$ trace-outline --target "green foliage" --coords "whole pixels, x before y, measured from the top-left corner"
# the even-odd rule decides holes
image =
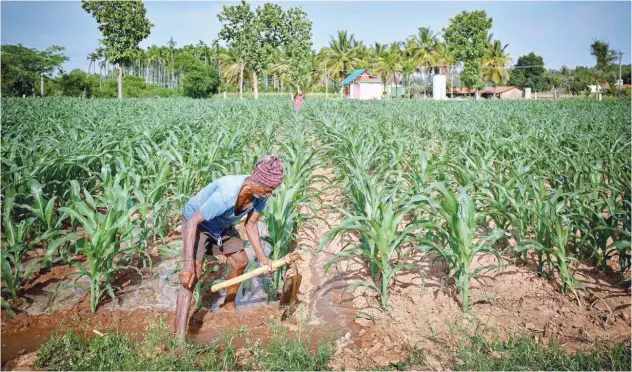
[[[87,268],[80,263],[76,263],[79,272],[90,280],[90,289],[91,311],[95,312],[100,300],[103,295],[108,294],[114,301],[116,288],[113,282],[115,274],[122,269],[130,269],[131,257],[135,250],[131,243],[137,228],[136,223],[130,221],[130,217],[139,209],[146,206],[139,204],[133,206],[126,186],[121,187],[118,175],[114,180],[110,180],[109,169],[104,167],[103,194],[93,198],[87,189],[83,189],[83,201],[78,193],[79,187],[75,180],[73,189],[76,195],[73,195],[74,202],[67,207],[62,207],[58,210],[67,215],[74,221],[78,221],[85,231],[82,236],[72,233],[68,234],[66,238],[76,243],[77,252],[85,255],[88,263]]]
[[[33,243],[29,241],[32,224],[35,219],[33,217],[23,220],[18,223],[14,220],[14,198],[9,196],[5,198],[3,202],[2,225],[2,247],[0,260],[2,279],[2,287],[3,291],[8,291],[10,296],[14,301],[18,299],[19,292],[23,284],[35,267],[32,263],[25,268],[24,260],[28,252],[33,249]]]
[[[517,62],[510,74],[509,84],[523,88],[530,88],[535,92],[540,92],[548,89],[549,85],[547,79],[547,73],[544,64],[543,58],[532,52],[527,55],[519,57]]]
[[[311,23],[307,18],[305,12],[300,9],[290,8],[286,13],[278,4],[266,3],[254,10],[243,0],[240,5],[224,6],[217,19],[222,23],[222,28],[219,33],[219,39],[225,41],[229,49],[235,49],[237,60],[244,63],[245,67],[253,73],[253,86],[255,98],[258,98],[258,79],[264,71],[271,65],[279,47],[283,45],[291,54],[289,65],[292,71],[290,78],[292,83],[298,85],[306,80],[306,76],[311,70],[311,66],[307,66],[306,59],[311,52]]]
[[[550,339],[547,347],[543,345],[531,336],[525,335],[515,336],[504,342],[497,339],[489,341],[478,335],[474,335],[461,345],[458,354],[459,361],[455,363],[454,370],[461,370],[465,371],[478,370],[501,371],[501,370],[526,371],[544,370],[553,371],[592,371],[596,370],[627,371],[631,370],[631,349],[629,343],[606,344],[597,346],[593,350],[581,351],[569,354]]]
[[[117,3],[106,1],[84,0],[82,3],[82,9],[94,17],[98,24],[98,28],[104,38],[100,40],[105,49],[104,52],[108,59],[116,64],[126,63],[133,60],[137,57],[140,50],[138,45],[143,40],[147,38],[153,25],[145,16],[146,10],[142,1],[136,0]]]
[[[181,214],[183,204],[209,182],[227,174],[248,174],[261,154],[276,153],[287,167],[287,182],[275,192],[264,214],[276,258],[290,251],[299,225],[316,213],[308,211],[319,193],[309,188],[325,163],[333,170],[325,183],[342,191],[336,201],[346,222],[332,228],[330,235],[352,231],[352,238],[336,259],[354,256],[364,262],[370,277],[360,284],[378,288],[379,301],[386,306],[397,270],[418,270],[410,258],[420,250],[436,249],[462,295],[477,269],[476,254],[495,255],[490,249],[491,219],[504,233],[494,247],[506,259],[517,258],[537,264],[534,274],[561,284],[560,291],[577,296],[582,285],[573,277],[577,260],[584,260],[607,272],[613,260],[618,260],[617,276],[624,280],[630,268],[631,207],[630,202],[630,103],[622,100],[586,101],[463,102],[457,109],[439,103],[408,100],[399,102],[324,101],[314,97],[304,111],[294,112],[287,94],[266,96],[262,101],[166,99],[117,101],[64,98],[25,99],[2,98],[2,217],[2,295],[5,301],[20,296],[22,284],[31,277],[27,269],[61,262],[79,265],[71,258],[78,252],[87,253],[82,272],[90,280],[94,303],[117,295],[114,274],[127,266],[144,267],[150,239],[160,246]],[[45,261],[25,262],[35,248],[46,250]],[[520,244],[510,248],[510,239]]]
[[[197,66],[189,68],[184,78],[183,85],[183,91],[185,96],[193,98],[207,98],[211,95],[217,93],[219,84],[219,77],[216,68],[212,66],[204,65],[199,62]]]
[[[596,61],[596,68],[600,71],[604,71],[608,65],[616,60],[616,52],[610,48],[609,43],[595,39],[590,47],[591,51],[591,55],[595,57]]]
[[[65,49],[63,47],[53,46],[45,50],[40,51],[19,45],[2,45],[1,57],[0,62],[2,79],[1,92],[3,96],[13,96],[32,95],[39,94],[39,88],[41,76],[44,75],[50,78],[54,71],[61,71],[61,65],[69,59],[63,54]]]
[[[148,37],[153,24],[145,17],[146,11],[142,0],[132,0],[119,3],[107,1],[87,0],[82,0],[82,8],[88,13],[94,17],[98,24],[98,28],[103,37],[101,41],[103,48],[102,52],[109,61],[119,65],[119,69],[122,69],[125,64],[136,60],[140,52],[139,43]],[[121,76],[123,72],[119,72],[119,82],[118,99],[123,97]]]
[[[332,343],[320,341],[316,351],[312,353],[309,349],[311,342],[311,338],[309,334],[303,335],[299,332],[298,338],[294,339],[289,333],[287,328],[281,327],[271,326],[272,336],[268,344],[264,346],[257,344],[250,349],[255,349],[254,354],[255,356],[254,365],[258,367],[253,369],[262,369],[276,371],[313,371],[328,370],[327,364],[332,357],[335,350]],[[263,351],[257,352],[255,347],[262,347]],[[244,369],[249,369],[249,365]]]
[[[233,342],[238,337],[248,337],[245,329],[233,330],[225,332],[208,344],[200,345],[180,341],[172,337],[164,336],[172,332],[162,318],[156,323],[151,325],[146,336],[139,341],[117,333],[110,333],[88,340],[70,332],[63,336],[53,335],[48,342],[39,348],[35,367],[51,370],[69,370],[90,371],[109,370],[150,371],[243,370],[324,370],[333,354],[333,345],[328,342],[321,343],[316,352],[309,351],[309,335],[294,339],[285,328],[272,327],[272,336],[268,344],[254,343],[246,349],[254,356],[248,365],[237,365],[236,352]]]
[[[128,75],[123,77],[123,92],[125,97],[134,98],[150,98],[159,97],[164,98],[182,96],[183,92],[179,89],[174,89],[164,88],[154,84],[147,84],[143,78]],[[102,86],[100,89],[98,81],[94,82],[92,87],[90,90],[95,98],[117,98],[117,79],[107,79],[102,82]]]
[[[243,0],[240,5],[224,6],[218,17],[219,21],[223,23],[219,35],[219,39],[227,43],[227,47],[236,49],[239,58],[247,68],[256,74],[262,72],[271,63],[274,52],[280,46],[283,39],[283,9],[277,4],[265,3],[262,7],[258,7],[253,12],[248,4]]]
[[[465,87],[479,89],[482,83],[481,77],[480,61],[484,56],[489,44],[487,38],[488,32],[492,26],[492,19],[487,17],[486,11],[479,11],[467,12],[465,11],[452,18],[451,17],[449,26],[444,30],[443,35],[446,42],[454,51],[454,55],[458,61],[463,61],[465,65],[465,69],[461,75],[461,81]]]
[[[70,331],[63,336],[53,335],[47,343],[40,347],[35,366],[41,368],[60,370],[96,371],[103,370],[153,370],[157,371],[172,370],[232,370],[236,369],[234,346],[230,343],[222,345],[226,339],[231,340],[234,335],[241,332],[230,332],[218,338],[212,343],[205,345],[195,345],[188,343],[183,344],[174,338],[164,336],[171,331],[161,318],[157,323],[150,326],[148,335],[141,341],[135,341],[121,334],[115,333],[110,333],[88,340]]]
[[[62,95],[72,97],[89,97],[93,96],[94,83],[98,84],[98,81],[96,81],[83,71],[79,69],[73,69],[70,73],[62,75],[59,79],[59,84]]]
[[[476,277],[480,272],[490,268],[486,266],[482,266],[472,271],[472,264],[476,255],[484,253],[494,255],[498,263],[497,267],[502,264],[502,259],[498,252],[492,248],[496,241],[504,236],[504,231],[499,229],[494,230],[474,243],[477,226],[482,215],[476,212],[473,200],[463,187],[459,187],[457,195],[440,183],[430,184],[431,188],[436,190],[442,197],[440,204],[434,207],[434,211],[441,215],[443,221],[436,225],[430,227],[430,231],[437,236],[436,243],[428,247],[428,251],[435,253],[448,264],[448,273],[455,275],[457,287],[461,295],[462,311],[469,311],[469,289],[470,281]]]
[[[307,14],[301,8],[291,8],[286,11],[284,45],[284,49],[289,53],[288,64],[289,70],[288,83],[295,87],[301,87],[305,88],[309,85],[311,72],[313,67],[310,60],[312,52],[312,22],[307,18]]]

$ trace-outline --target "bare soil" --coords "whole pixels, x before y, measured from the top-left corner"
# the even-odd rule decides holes
[[[457,345],[462,341],[462,332],[495,335],[503,339],[522,332],[537,336],[546,344],[550,335],[569,352],[589,348],[599,341],[612,342],[630,340],[630,294],[616,283],[615,279],[586,264],[575,267],[574,276],[586,286],[578,299],[562,294],[560,283],[539,277],[533,264],[517,265],[507,259],[502,270],[488,270],[471,282],[470,301],[472,310],[466,314],[462,312],[460,298],[440,261],[432,263],[432,257],[419,253],[412,254],[410,259],[418,269],[401,271],[392,284],[388,312],[381,312],[376,292],[362,287],[348,291],[348,285],[358,280],[370,280],[364,264],[356,258],[347,259],[334,265],[325,273],[325,267],[331,258],[348,244],[354,242],[354,237],[337,238],[319,250],[319,242],[326,232],[341,222],[340,214],[332,208],[340,204],[341,191],[331,187],[320,200],[322,208],[317,213],[318,219],[308,221],[299,232],[296,247],[303,257],[298,266],[303,279],[299,294],[300,308],[291,319],[283,323],[293,332],[311,333],[313,344],[323,339],[333,339],[337,349],[329,367],[336,369],[374,369],[405,360],[411,347],[422,348],[425,358],[423,365],[409,367],[413,369],[443,370],[452,368]],[[35,312],[24,310],[11,319],[2,310],[2,369],[26,368],[32,370],[35,358],[32,352],[55,330],[64,331],[72,329],[91,337],[93,328],[101,332],[118,331],[142,337],[148,325],[162,317],[170,324],[173,320],[177,285],[174,267],[158,263],[155,268],[161,281],[146,280],[145,287],[140,287],[135,279],[123,283],[125,287],[136,288],[121,304],[105,304],[94,314],[90,313],[87,295],[75,295],[65,308]],[[224,331],[246,325],[252,338],[264,340],[270,336],[270,325],[280,322],[282,310],[273,302],[257,301],[233,313],[216,309],[217,295],[206,294],[202,309],[192,315],[189,324],[189,334],[194,342],[208,342]],[[72,273],[71,268],[61,266],[27,283],[27,296],[54,286],[57,280]],[[475,266],[495,264],[493,256],[476,256]],[[140,296],[139,288],[154,288],[151,296]],[[316,173],[334,179],[330,169],[318,169]],[[167,240],[174,241],[180,237],[175,231]],[[322,191],[325,187],[325,182],[313,185]],[[237,347],[244,341],[236,340]]]

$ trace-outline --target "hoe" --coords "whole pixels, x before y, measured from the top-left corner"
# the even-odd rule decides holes
[[[272,269],[276,270],[288,264],[289,269],[286,273],[280,301],[280,307],[286,307],[281,319],[284,320],[290,317],[296,309],[297,304],[296,300],[302,277],[296,265],[296,261],[303,259],[298,252],[291,252],[283,258],[272,262]],[[211,287],[211,292],[217,292],[225,288],[230,286],[258,276],[266,273],[266,267],[260,267],[231,279],[215,284]]]

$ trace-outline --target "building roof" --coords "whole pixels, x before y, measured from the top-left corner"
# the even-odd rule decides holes
[[[357,79],[360,78],[359,82],[378,83],[382,83],[381,79],[375,77],[371,75],[367,69],[360,69],[353,72],[342,81],[342,85],[347,85],[351,83]],[[363,75],[366,71],[367,76],[363,76]]]
[[[367,75],[362,74],[357,80],[358,82],[363,83],[377,83],[382,84],[382,80],[379,78],[374,77],[370,76],[367,72]]]
[[[482,91],[480,92],[483,94],[499,94],[504,93],[513,89],[517,89],[521,91],[523,91],[519,88],[514,86],[498,86],[496,87],[488,87]]]
[[[513,89],[517,89],[521,91],[523,90],[518,87],[514,86],[498,86],[496,87],[488,87],[483,90],[479,91],[480,94],[499,94],[504,93]],[[454,94],[474,94],[476,90],[471,90],[461,87],[463,88],[453,89]]]
[[[342,84],[345,85],[349,84],[357,78],[362,75],[362,73],[366,71],[366,69],[359,69],[361,70],[356,70],[353,72],[342,81]]]

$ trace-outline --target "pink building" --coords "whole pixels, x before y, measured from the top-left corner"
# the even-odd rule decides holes
[[[342,81],[342,83],[345,88],[345,97],[353,99],[362,99],[366,100],[373,99],[381,99],[383,92],[383,83],[381,79],[373,76],[365,69],[355,71]]]

